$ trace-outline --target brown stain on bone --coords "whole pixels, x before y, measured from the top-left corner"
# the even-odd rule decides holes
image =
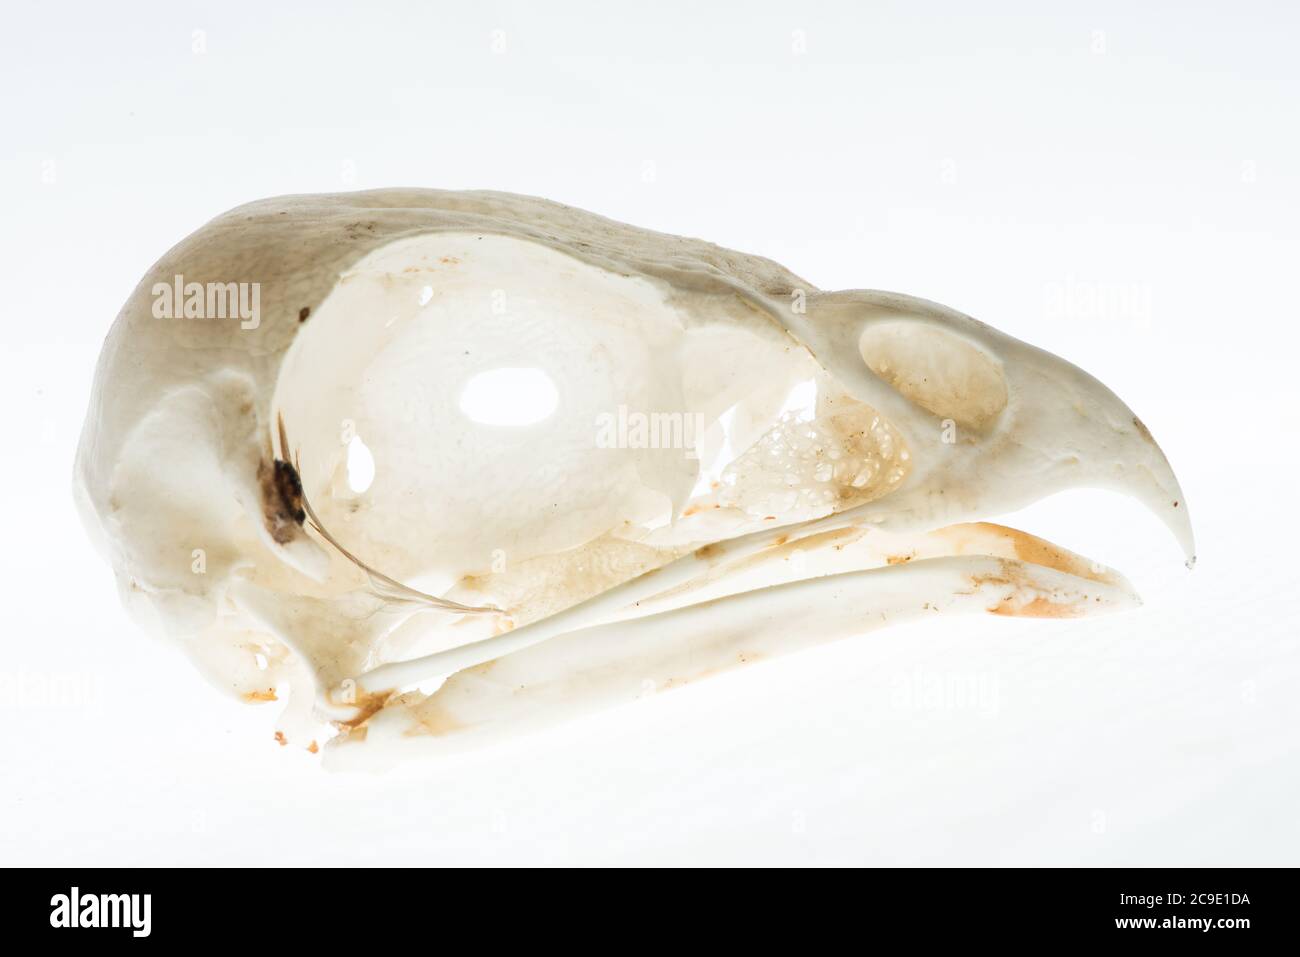
[[[712,543],[702,546],[694,551],[694,555],[698,560],[705,561],[711,561],[723,552],[720,543]]]
[[[260,689],[247,692],[242,695],[242,699],[246,702],[251,703],[260,703],[278,701],[274,688],[267,689]]]
[[[725,566],[729,572],[739,572],[762,564],[769,560],[788,559],[798,552],[812,553],[824,547],[840,549],[864,536],[867,532],[866,528],[854,526],[847,526],[842,528],[814,534],[792,541],[788,540],[788,535],[779,536],[768,549]],[[708,556],[699,554],[705,549],[696,550],[696,556],[707,560]],[[689,585],[673,591],[685,591]]]
[[[403,732],[405,737],[426,736],[439,737],[448,735],[464,729],[465,725],[451,716],[443,705],[437,701],[435,696],[407,709],[416,723]],[[396,700],[400,704],[406,696]]]
[[[337,720],[332,723],[342,731],[348,731],[355,730],[386,705],[393,696],[395,689],[387,689],[379,692],[361,692],[354,701],[345,702],[349,705],[357,709],[357,714],[352,718],[345,720]]]
[[[277,458],[269,465],[265,460],[259,464],[258,479],[261,492],[264,524],[274,540],[280,544],[285,544],[295,539],[306,517],[303,501],[303,489],[297,470],[292,464]]]

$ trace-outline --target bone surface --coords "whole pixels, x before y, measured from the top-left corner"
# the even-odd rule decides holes
[[[820,290],[769,260],[629,226],[548,201],[499,193],[386,190],[263,200],[227,212],[176,245],[144,276],[107,335],[75,464],[75,494],[87,527],[112,564],[125,605],[149,628],[177,644],[216,687],[251,704],[288,698],[275,727],[279,742],[325,751],[338,765],[373,764],[465,747],[697,681],[712,674],[921,615],[979,612],[1059,619],[1116,610],[1138,601],[1122,576],[1045,541],[983,520],[1070,487],[1103,487],[1131,494],[1165,522],[1191,562],[1195,553],[1186,504],[1169,464],[1140,419],[1101,383],[1073,365],[939,304],[890,292]]]

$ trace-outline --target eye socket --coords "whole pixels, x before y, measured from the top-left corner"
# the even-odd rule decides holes
[[[1004,377],[997,363],[980,349],[955,334],[922,322],[899,320],[873,323],[862,334],[859,345],[863,359],[872,372],[909,400],[940,418],[951,419],[963,427],[980,430],[989,427],[1007,405],[1008,393]]]

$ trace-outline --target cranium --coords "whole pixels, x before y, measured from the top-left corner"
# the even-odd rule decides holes
[[[1137,600],[1123,577],[1031,535],[980,521],[1071,486],[1102,486],[1132,494],[1164,520],[1191,560],[1194,546],[1186,506],[1168,462],[1140,420],[1107,388],[1071,364],[936,303],[886,292],[822,292],[769,260],[634,228],[547,201],[498,193],[385,190],[264,200],[231,210],[181,242],[149,271],[122,310],[104,346],[77,460],[75,490],[88,526],[109,555],[127,606],[181,645],[212,682],[247,701],[271,701],[293,689],[275,736],[341,758],[462,747],[680,685],[735,666],[916,616],[962,612],[1059,617],[1114,610]],[[365,449],[374,461],[373,482],[362,489],[356,474]]]

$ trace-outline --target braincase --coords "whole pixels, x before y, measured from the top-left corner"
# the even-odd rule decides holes
[[[631,266],[641,271],[671,273],[677,282],[689,282],[691,273],[698,274],[702,286],[713,276],[731,280],[739,288],[774,297],[788,297],[797,290],[815,292],[815,287],[772,260],[724,248],[706,241],[636,227],[546,199],[491,191],[460,191],[389,189],[301,198],[326,215],[346,218],[354,212],[363,219],[368,210],[426,214],[426,224],[437,229],[482,226],[492,231],[536,239],[547,245],[568,247],[573,254]],[[288,197],[241,207],[228,215],[265,208],[278,215]]]

